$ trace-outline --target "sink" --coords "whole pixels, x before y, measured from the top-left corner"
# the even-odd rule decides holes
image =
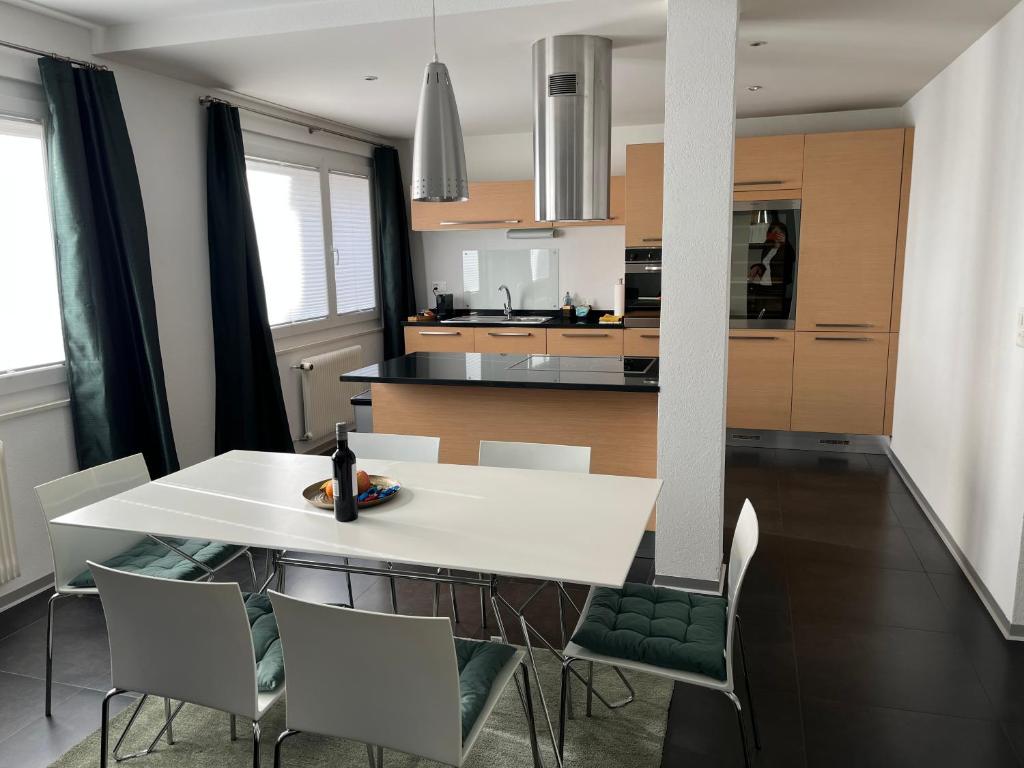
[[[485,315],[473,314],[442,320],[441,323],[453,323],[464,324],[468,323],[477,324],[490,324],[499,325],[503,324],[518,325],[537,325],[545,323],[552,318],[549,316],[514,316],[510,319],[506,319],[503,315]]]

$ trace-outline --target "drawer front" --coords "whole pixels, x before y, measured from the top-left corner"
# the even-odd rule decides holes
[[[627,356],[644,357],[659,357],[659,343],[660,331],[656,328],[630,328],[624,330],[623,354]]]
[[[479,353],[508,353],[543,354],[546,350],[546,334],[544,329],[514,328],[475,328],[475,351]]]
[[[803,431],[879,435],[883,433],[884,423],[889,343],[889,333],[800,333],[796,334],[794,370],[792,430]]]
[[[792,398],[794,335],[792,331],[734,331],[729,333],[728,358],[727,426],[734,428],[778,430],[790,430]]]
[[[405,326],[405,333],[406,352],[474,352],[474,341],[473,328],[447,328],[434,326],[423,328],[418,328],[414,326]]]
[[[619,329],[607,329],[549,330],[547,332],[547,354],[551,355],[572,356],[621,356],[623,352],[623,331]]]

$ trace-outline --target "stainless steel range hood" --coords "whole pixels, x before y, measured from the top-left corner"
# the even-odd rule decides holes
[[[583,35],[545,37],[533,45],[535,216],[538,221],[604,220],[609,217],[610,141],[611,123],[611,40],[602,37]]]

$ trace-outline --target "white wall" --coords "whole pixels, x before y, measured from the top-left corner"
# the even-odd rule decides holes
[[[1024,211],[1024,117],[1020,95],[1024,90],[1024,5],[1019,5],[911,100],[905,110],[916,127],[892,448],[1007,617],[1024,623],[1024,596],[1021,589],[1021,540],[1024,488],[1024,350],[1014,345],[1016,308],[1024,305],[1024,260],[1021,248],[1021,218]]]
[[[155,297],[170,413],[179,458],[183,467],[212,456],[214,443],[214,383],[205,200],[205,114],[196,100],[209,89],[113,64],[137,165],[147,218]],[[68,409],[62,408],[35,415],[0,421],[0,437],[7,451],[22,577],[0,587],[0,598],[53,571],[46,535],[32,488],[36,485],[76,470]],[[374,323],[334,331],[277,340],[282,383],[293,436],[301,435],[301,404],[297,373],[287,366],[306,355],[349,344],[340,337],[354,332],[369,363],[380,358],[380,336]],[[88,30],[0,2],[0,27],[6,40],[83,59],[90,59],[90,34]],[[36,59],[32,56],[0,48],[0,95],[6,95],[6,103],[25,103],[27,112],[41,100]],[[243,126],[299,141],[319,143],[344,151],[367,153],[366,145],[319,134],[311,138],[304,129],[243,115]],[[12,392],[18,384],[0,380],[0,414],[68,396],[60,383],[45,388]]]

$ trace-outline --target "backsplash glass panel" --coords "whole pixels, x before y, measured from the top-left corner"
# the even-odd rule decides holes
[[[505,299],[503,291],[499,293],[499,286],[505,285],[509,288],[513,310],[552,310],[560,308],[558,249],[539,249],[479,250],[464,250],[462,258],[463,266],[463,299],[466,307],[473,309],[493,309],[502,307]]]

